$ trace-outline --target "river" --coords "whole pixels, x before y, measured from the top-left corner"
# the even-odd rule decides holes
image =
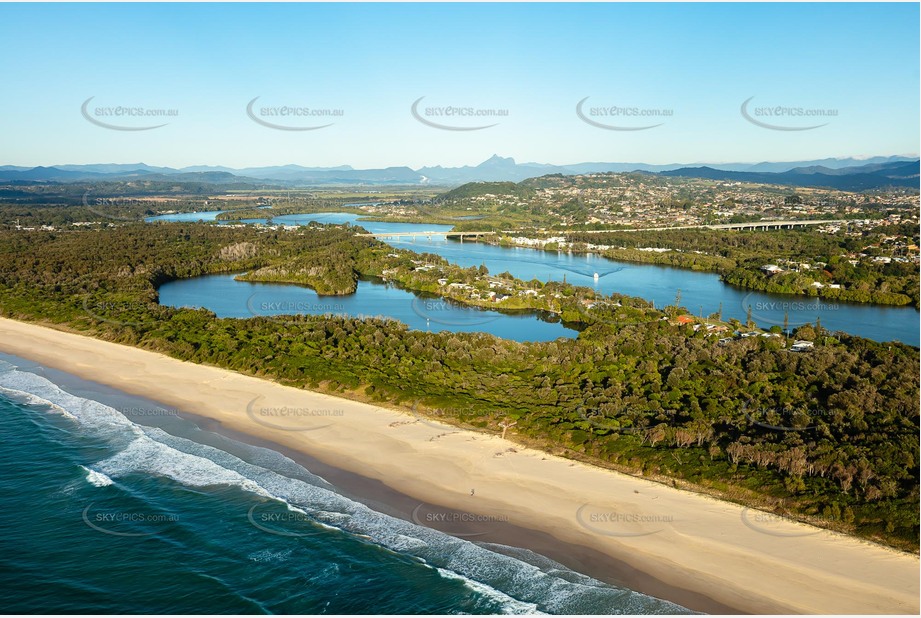
[[[391,223],[358,220],[359,215],[351,212],[276,216],[271,222],[282,225],[305,225],[310,222],[359,225],[376,234],[419,232],[418,237],[383,239],[393,246],[438,255],[463,267],[486,265],[492,275],[507,272],[522,280],[561,281],[591,287],[604,294],[615,292],[653,301],[657,307],[674,304],[676,300],[695,315],[720,314],[725,321],[733,317],[745,323],[749,310],[752,320],[760,327],[783,326],[786,315],[790,328],[820,320],[823,327],[832,331],[841,331],[880,341],[896,341],[919,346],[919,312],[914,308],[851,303],[799,296],[769,294],[740,289],[723,283],[718,275],[664,266],[613,261],[596,255],[502,247],[471,242],[448,241],[442,236],[425,236],[423,231],[442,232],[452,229],[447,225]],[[386,305],[381,304],[383,292],[374,291],[376,284],[367,281],[351,299],[346,312],[355,315],[378,315],[385,313],[416,328],[422,326],[401,307],[415,302],[417,310],[421,301],[404,298]],[[454,330],[480,330],[522,341],[517,330],[523,316],[499,316],[484,323],[484,316],[448,316],[440,326]],[[574,332],[532,317],[528,318],[536,330],[534,340],[542,340],[553,335],[545,326],[556,326],[560,336],[574,336]],[[192,221],[195,214],[151,216],[148,221]],[[214,297],[202,294],[199,305],[214,310],[207,302],[214,302]],[[203,220],[213,220],[219,211],[196,214]],[[417,318],[432,317],[424,311],[409,311]],[[192,289],[184,291],[188,303],[194,303]],[[265,219],[249,219],[248,223],[265,223]],[[226,312],[228,307],[217,307]]]

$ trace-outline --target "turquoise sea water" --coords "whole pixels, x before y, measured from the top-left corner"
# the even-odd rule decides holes
[[[686,612],[676,605],[594,580],[529,551],[463,540],[374,510],[341,494],[333,485],[278,452],[238,442],[203,429],[169,409],[113,392],[10,356],[0,354],[0,501],[0,605],[6,613],[383,613],[620,613],[643,614]]]

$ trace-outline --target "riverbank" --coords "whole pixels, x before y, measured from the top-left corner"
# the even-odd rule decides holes
[[[776,283],[776,276],[769,276],[759,269],[743,268],[738,260],[698,251],[653,248],[639,249],[616,248],[609,246],[594,247],[583,242],[554,242],[528,238],[518,239],[497,239],[475,240],[492,246],[525,248],[543,251],[563,251],[579,255],[596,255],[613,261],[663,266],[697,272],[717,274],[724,283],[743,290],[783,295],[798,298],[827,300],[885,307],[911,307],[918,309],[918,302],[905,294],[894,294],[878,291],[855,292],[843,288],[839,285],[828,285],[817,282],[821,285],[795,289]],[[811,273],[814,278],[824,278],[820,268]],[[787,274],[792,274],[800,271],[778,271]]]
[[[839,301],[825,302],[814,296],[804,297],[746,290],[723,282],[717,273],[704,270],[690,270],[679,265],[616,261],[594,254],[546,251],[530,247],[506,247],[488,243],[454,242],[425,238],[424,231],[446,231],[452,227],[422,224],[358,222],[356,213],[323,213],[316,215],[287,215],[278,217],[272,222],[278,225],[306,225],[313,221],[335,224],[363,225],[368,231],[386,238],[387,233],[419,232],[419,238],[387,240],[392,247],[437,255],[462,268],[486,266],[493,275],[507,272],[524,282],[535,280],[545,283],[553,281],[591,288],[601,295],[616,294],[644,299],[659,308],[674,304],[680,291],[680,303],[695,315],[708,316],[718,314],[725,320],[733,318],[745,323],[751,305],[753,318],[762,329],[787,324],[793,328],[819,320],[828,331],[840,331],[882,342],[897,341],[918,347],[918,310],[912,307]],[[660,254],[648,252],[641,257],[650,259]]]
[[[150,352],[0,318],[0,349],[74,374],[208,418],[225,428],[296,451],[332,466],[372,479],[419,502],[477,514],[475,535],[497,521],[545,533],[565,543],[597,551],[675,590],[691,591],[742,613],[918,613],[918,558],[806,525],[782,520],[735,505],[522,448],[497,437],[464,431],[390,410],[297,389],[215,368],[186,363]],[[426,522],[427,512],[414,509],[412,515]]]

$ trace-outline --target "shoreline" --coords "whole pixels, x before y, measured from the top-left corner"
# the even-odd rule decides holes
[[[377,483],[381,504],[405,512],[409,503],[481,515],[489,525],[473,524],[478,539],[492,532],[505,543],[531,549],[603,581],[618,581],[617,570],[623,586],[695,609],[708,602],[710,611],[760,613],[918,613],[918,557],[787,520],[771,521],[769,515],[649,481],[559,458],[489,435],[466,431],[389,409],[294,388],[218,368],[179,361],[160,354],[35,325],[0,318],[0,351],[36,361],[85,379],[185,411],[224,433],[228,432],[313,461],[365,480],[365,489],[353,484],[359,495]],[[525,532],[532,542],[507,541],[513,527]],[[509,523],[504,537],[494,523]],[[667,593],[650,592],[657,581]],[[559,557],[551,555],[555,544],[560,543]]]
[[[472,513],[423,502],[395,490],[381,482],[325,463],[305,453],[265,439],[228,428],[220,422],[185,410],[171,409],[161,402],[150,398],[127,394],[99,382],[79,377],[63,369],[44,367],[25,358],[0,352],[0,360],[9,360],[1,356],[11,356],[15,365],[21,363],[20,370],[34,372],[50,380],[67,392],[96,400],[123,413],[129,410],[145,410],[163,408],[167,416],[173,416],[193,422],[198,428],[247,445],[265,448],[282,454],[331,484],[338,494],[361,503],[376,511],[420,525],[420,517],[413,517],[414,511],[422,510],[455,519],[452,523],[427,522],[422,525],[475,542],[529,550],[555,561],[576,572],[629,590],[675,603],[689,609],[710,614],[734,614],[739,612],[696,592],[677,589],[631,568],[623,562],[590,548],[560,542],[547,533],[519,527],[504,521],[489,522],[488,529],[480,530],[463,521],[472,519]]]
[[[412,514],[418,511],[456,519],[460,522],[439,526],[435,520],[420,524],[479,543],[494,544],[529,550],[555,561],[574,571],[629,590],[672,602],[691,610],[711,614],[736,614],[740,612],[697,592],[675,588],[642,572],[633,570],[624,562],[591,548],[560,542],[546,532],[524,528],[504,521],[489,521],[487,530],[480,530],[476,524],[464,524],[462,520],[475,518],[476,514],[469,511],[449,508],[415,499],[392,488],[382,482],[323,462],[305,453],[268,440],[227,428],[217,421],[181,410],[181,416],[197,423],[201,428],[250,445],[263,447],[281,453],[331,483],[341,495],[361,503],[379,512],[417,524],[424,519]]]
[[[725,273],[718,269],[699,268],[649,260],[633,259],[621,256],[615,257],[606,256],[603,251],[575,249],[570,248],[553,250],[548,250],[543,247],[517,243],[503,244],[495,242],[475,240],[471,242],[493,247],[527,249],[547,253],[552,252],[594,256],[608,261],[633,265],[659,267],[686,271],[690,273],[714,275],[718,277],[720,284],[748,295],[753,293],[782,298],[793,298],[792,302],[806,303],[812,301],[823,301],[829,304],[844,304],[855,308],[894,309],[913,309],[917,312],[921,311],[921,307],[910,302],[899,304],[874,302],[835,298],[821,295],[812,295],[801,292],[780,292],[759,288],[747,287],[726,281],[724,277]],[[841,331],[851,336],[869,338],[849,331]],[[575,233],[561,230],[555,230],[547,233]],[[897,341],[897,339],[879,340],[882,343]],[[612,232],[627,231],[631,230],[609,230]],[[905,343],[916,348],[920,346],[909,343]],[[681,250],[670,250],[681,253]]]

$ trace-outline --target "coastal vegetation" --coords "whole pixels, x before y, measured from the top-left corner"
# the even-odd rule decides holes
[[[552,251],[594,252],[614,260],[665,265],[719,273],[724,282],[744,289],[862,303],[921,307],[918,267],[917,195],[908,190],[852,192],[800,187],[796,189],[755,183],[733,183],[701,178],[675,178],[638,173],[569,175],[552,174],[519,182],[476,182],[440,192],[435,188],[399,188],[371,191],[340,189],[291,189],[154,180],[87,182],[41,185],[22,183],[0,184],[0,211],[0,220],[26,227],[99,226],[119,224],[162,213],[223,210],[217,220],[272,219],[280,215],[350,211],[365,220],[452,225],[456,231],[490,231],[496,234],[480,240],[505,245],[520,244]],[[807,229],[744,231],[700,228],[640,231],[644,226],[696,225],[773,219],[834,218],[848,222]],[[252,281],[276,278],[294,283],[310,283],[268,271],[248,274]],[[522,302],[518,295],[505,305],[545,309],[549,303]],[[472,294],[465,299],[479,305]]]
[[[917,225],[907,224],[877,225],[850,232],[846,230],[830,233],[804,229],[753,231],[694,229],[592,233],[576,232],[554,235],[565,238],[565,249],[580,252],[593,251],[613,260],[658,264],[719,273],[725,282],[742,288],[782,294],[796,294],[852,302],[919,306],[919,274],[916,260],[919,242]],[[549,241],[528,246],[549,250],[563,249],[558,242]],[[505,237],[484,237],[482,241],[513,245],[512,239]],[[765,265],[776,265],[778,270],[772,273],[764,272]]]
[[[815,344],[806,352],[791,352],[784,336],[741,338],[720,345],[705,330],[675,318],[685,312],[676,306],[656,310],[640,299],[594,296],[594,292],[561,283],[526,282],[481,268],[460,269],[437,257],[396,250],[346,228],[313,225],[295,230],[176,223],[163,225],[125,224],[106,229],[0,230],[0,316],[37,322],[301,387],[415,411],[457,425],[495,433],[561,455],[691,488],[911,551],[918,551],[919,355],[917,348],[827,332],[819,324],[801,326],[793,337]],[[330,315],[220,319],[207,310],[167,308],[157,303],[157,288],[167,281],[207,274],[237,272],[252,280],[307,284],[323,294],[349,294],[360,276],[381,276],[412,290],[455,297],[470,304],[548,310],[582,325],[578,339],[521,344],[484,334],[412,331],[394,320],[356,319]]]
[[[221,213],[215,218],[220,221],[237,221],[247,219],[260,219],[286,215],[328,212],[360,212],[355,205],[350,203],[350,199],[310,198],[288,198],[273,204],[268,208],[249,207]]]

